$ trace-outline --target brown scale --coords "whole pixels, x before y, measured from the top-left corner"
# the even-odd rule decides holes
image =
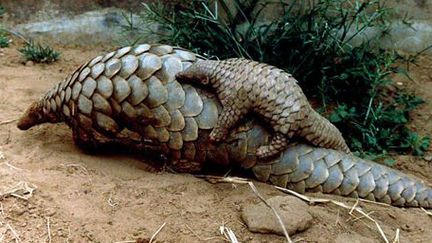
[[[275,133],[269,145],[262,146],[257,149],[256,155],[261,159],[276,155],[287,148],[290,139],[295,135],[303,138],[316,146],[340,150],[350,154],[348,146],[338,129],[326,119],[313,110],[297,82],[291,75],[273,66],[245,59],[229,59],[222,61],[201,60],[197,62],[183,72],[178,73],[176,77],[181,81],[193,82],[210,86],[215,90],[222,104],[223,108],[216,125],[209,136],[212,141],[219,142],[226,138],[232,127],[249,112],[253,112],[259,115],[272,126]]]

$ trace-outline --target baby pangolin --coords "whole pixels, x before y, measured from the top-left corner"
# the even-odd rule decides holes
[[[215,90],[223,106],[223,110],[217,122],[210,135],[212,141],[218,142],[226,138],[231,128],[245,115],[250,112],[257,114],[272,126],[275,133],[269,145],[258,147],[256,155],[261,158],[266,158],[277,154],[288,146],[288,140],[294,136],[302,137],[314,145],[343,151],[349,153],[349,149],[339,130],[326,119],[316,112],[310,105],[302,90],[295,79],[289,73],[270,65],[241,58],[234,58],[221,61],[203,60],[197,62],[184,71],[177,74],[176,78],[181,81],[203,84],[209,86]]]

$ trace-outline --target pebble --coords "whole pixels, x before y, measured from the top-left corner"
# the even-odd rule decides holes
[[[289,196],[277,196],[267,200],[270,205],[275,208],[284,223],[287,230],[290,235],[294,234],[294,233],[303,231],[309,228],[312,223],[312,217],[308,211],[308,205],[304,202],[297,198]],[[272,233],[284,236],[282,228],[272,210],[262,202],[255,204],[247,204],[242,206],[242,218],[251,232],[264,233]]]
[[[25,61],[25,66],[34,66],[34,62],[32,61],[27,61],[26,63]]]
[[[56,214],[56,210],[54,208],[50,208],[45,211],[46,216],[50,217]]]

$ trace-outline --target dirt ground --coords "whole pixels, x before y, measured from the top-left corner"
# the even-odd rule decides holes
[[[37,188],[28,200],[13,196],[3,197],[0,201],[0,241],[12,241],[18,237],[23,242],[134,242],[139,238],[148,240],[162,224],[166,226],[158,233],[156,242],[227,242],[218,230],[221,225],[229,226],[241,242],[285,242],[284,236],[250,233],[240,217],[242,206],[260,201],[247,185],[212,184],[188,174],[175,174],[171,172],[160,172],[149,166],[141,159],[124,154],[96,155],[85,154],[73,145],[70,130],[64,125],[43,125],[24,132],[17,130],[15,122],[0,125],[0,192],[4,193],[21,182]],[[60,47],[62,54],[61,60],[51,65],[23,65],[18,51],[13,47],[0,50],[0,122],[17,118],[31,102],[37,99],[79,65],[97,54],[109,50],[103,47],[92,48]],[[383,242],[374,223],[364,218],[355,218],[349,215],[349,210],[332,205],[308,205],[308,210],[313,217],[313,227],[292,236],[295,242]],[[389,240],[394,240],[396,229],[400,230],[401,242],[432,242],[432,218],[419,209],[406,209],[359,203],[380,224]],[[421,57],[419,61],[420,66],[411,68],[413,81],[401,78],[397,80],[416,89],[427,102],[415,113],[413,125],[421,134],[432,134],[432,57]],[[398,156],[397,168],[419,177],[432,184],[432,165],[422,158],[407,156]],[[259,191],[267,198],[283,194],[269,185],[256,182]],[[353,200],[335,196],[329,198],[353,205]],[[318,197],[330,197],[318,194],[309,194]]]

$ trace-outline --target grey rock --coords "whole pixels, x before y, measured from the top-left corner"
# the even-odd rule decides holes
[[[297,232],[303,231],[309,228],[312,223],[312,217],[309,213],[307,204],[299,199],[289,196],[277,196],[267,200],[269,204],[273,206],[280,216],[289,234],[291,235]],[[251,232],[264,233],[273,233],[283,235],[283,231],[276,217],[273,213],[271,209],[261,202],[255,205],[251,204],[243,205],[242,210],[242,218]]]

